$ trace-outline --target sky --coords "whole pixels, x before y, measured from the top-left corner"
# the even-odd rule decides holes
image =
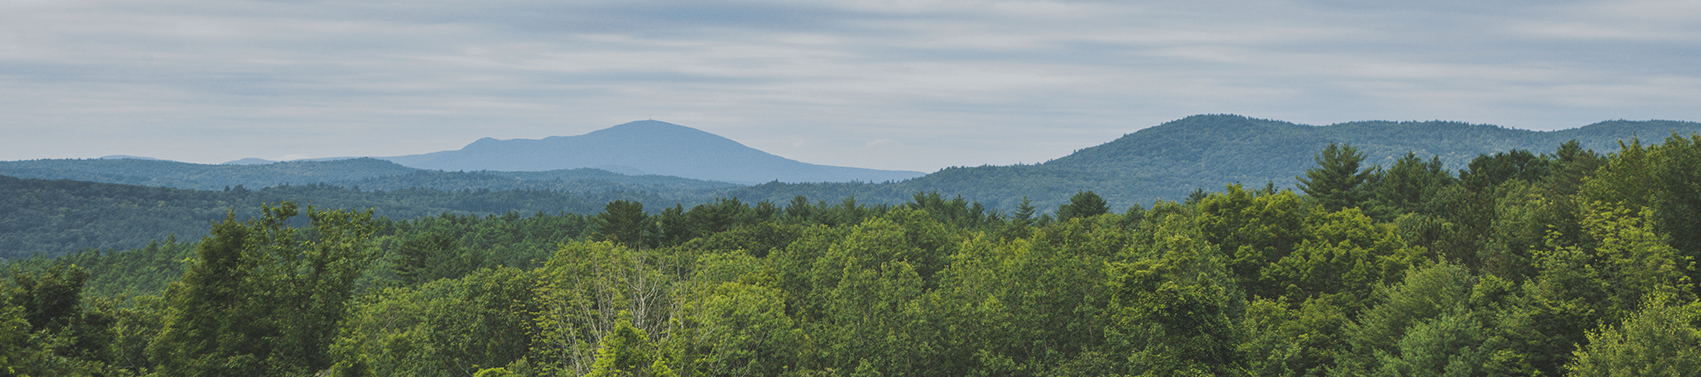
[[[1535,130],[1567,129],[1612,119],[1701,121],[1701,1],[1344,1],[993,1],[875,0],[807,1],[488,0],[482,1],[0,0],[0,160],[134,155],[199,163],[217,163],[250,157],[276,160],[353,156],[393,156],[453,150],[484,137],[506,139],[577,135],[635,120],[656,119],[708,131],[771,153],[808,163],[929,172],[947,167],[1039,163],[1188,115],[1226,113],[1316,125],[1365,120],[1449,120]]]

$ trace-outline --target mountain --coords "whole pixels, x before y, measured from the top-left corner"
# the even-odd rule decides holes
[[[1043,210],[1055,208],[1076,191],[1091,190],[1104,196],[1113,206],[1124,209],[1137,203],[1149,206],[1155,200],[1182,200],[1195,189],[1220,190],[1224,184],[1238,182],[1250,186],[1263,186],[1267,181],[1281,188],[1292,188],[1296,177],[1315,166],[1313,156],[1331,142],[1352,145],[1366,154],[1366,163],[1386,166],[1409,151],[1425,158],[1439,157],[1449,169],[1462,169],[1476,156],[1519,149],[1551,154],[1560,144],[1575,138],[1585,147],[1604,154],[1618,150],[1618,141],[1640,137],[1645,143],[1659,143],[1674,132],[1682,134],[1701,133],[1701,123],[1670,121],[1611,121],[1560,131],[1531,131],[1488,125],[1439,121],[1417,122],[1364,121],[1317,126],[1231,115],[1196,115],[1133,132],[1110,142],[1079,150],[1067,156],[1036,165],[953,167],[907,181],[890,184],[764,184],[727,192],[746,201],[767,200],[783,201],[796,195],[830,200],[854,195],[859,201],[896,203],[908,200],[917,192],[935,191],[981,202],[995,208],[1012,208],[1026,195]]]
[[[1043,209],[1052,209],[1077,191],[1094,190],[1118,208],[1160,200],[1180,200],[1196,189],[1217,190],[1229,182],[1261,187],[1267,182],[1283,188],[1293,187],[1295,177],[1314,166],[1313,156],[1331,141],[1355,146],[1367,155],[1367,163],[1387,165],[1409,151],[1422,157],[1437,156],[1451,169],[1462,169],[1476,156],[1517,149],[1550,154],[1563,142],[1574,139],[1600,153],[1616,152],[1619,140],[1639,139],[1656,144],[1673,133],[1701,133],[1701,123],[1672,121],[1607,121],[1569,130],[1537,131],[1446,121],[1410,122],[1365,121],[1316,126],[1233,115],[1196,115],[1146,128],[1041,164],[1005,166],[954,167],[911,179],[880,184],[919,173],[889,172],[812,165],[773,156],[705,132],[662,122],[633,122],[579,136],[526,140],[481,140],[461,150],[390,158],[417,164],[446,164],[438,169],[477,170],[468,164],[484,160],[493,171],[449,172],[410,168],[394,162],[369,158],[286,162],[256,165],[208,165],[137,159],[0,161],[0,175],[213,190],[243,185],[250,188],[321,183],[372,190],[419,188],[442,190],[536,190],[588,194],[604,192],[645,192],[690,204],[721,196],[785,203],[798,195],[831,202],[854,196],[860,202],[898,203],[910,200],[915,193],[935,191],[980,202],[994,208],[1011,208],[1026,195]],[[909,175],[860,178],[861,182],[797,183],[818,180],[793,177],[748,187],[725,183],[657,175],[624,175],[609,171],[692,176],[745,173],[724,179],[745,182],[774,181],[750,175],[788,171],[826,175],[834,171],[901,173]],[[533,171],[581,157],[577,163],[600,167]]]
[[[625,173],[633,172],[736,183],[789,182],[873,182],[896,181],[922,176],[921,172],[877,170],[809,164],[766,153],[712,133],[661,121],[635,121],[577,136],[559,136],[536,139],[499,140],[491,138],[480,139],[459,150],[383,158],[409,167],[450,171],[541,171],[589,167]]]

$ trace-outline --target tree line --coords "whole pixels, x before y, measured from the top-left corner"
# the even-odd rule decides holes
[[[1701,135],[1672,136],[1660,144],[1627,143],[1616,153],[1603,156],[1572,142],[1543,154],[1520,150],[1479,156],[1458,172],[1411,153],[1387,166],[1368,164],[1354,146],[1328,145],[1293,190],[1232,184],[1179,201],[1114,209],[1097,192],[1076,192],[1056,208],[1038,209],[1028,199],[1007,213],[936,193],[917,193],[901,205],[794,199],[750,203],[731,198],[655,209],[637,201],[613,200],[592,216],[455,215],[389,221],[368,211],[324,210],[284,202],[243,220],[230,213],[197,243],[168,240],[140,250],[29,260],[10,265],[0,299],[0,372],[15,375],[120,375],[830,376],[920,375],[1081,376],[1123,375],[1376,376],[1681,376],[1701,374],[1701,306],[1695,261],[1701,250]],[[125,267],[160,270],[152,278],[120,280]]]

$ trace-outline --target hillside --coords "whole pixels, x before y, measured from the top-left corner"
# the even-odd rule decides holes
[[[1315,126],[1232,115],[1196,115],[1131,133],[1115,140],[1037,165],[962,167],[947,168],[920,178],[892,184],[767,184],[732,190],[727,194],[751,201],[766,199],[780,201],[795,195],[823,198],[855,197],[866,202],[902,202],[918,191],[935,191],[981,202],[993,208],[1011,208],[1027,195],[1044,210],[1053,208],[1075,191],[1092,190],[1102,194],[1115,208],[1126,208],[1137,203],[1149,206],[1155,199],[1180,200],[1196,189],[1215,190],[1230,182],[1261,186],[1268,182],[1281,187],[1292,187],[1295,177],[1314,166],[1313,155],[1331,142],[1353,145],[1366,154],[1368,163],[1387,165],[1409,151],[1424,157],[1437,156],[1451,169],[1460,169],[1478,155],[1520,149],[1549,154],[1565,141],[1576,139],[1585,147],[1603,153],[1617,150],[1617,142],[1638,137],[1657,142],[1674,132],[1685,134],[1701,132],[1701,123],[1668,121],[1606,121],[1579,128],[1544,132],[1444,121],[1414,122],[1367,121]]]
[[[416,188],[440,190],[537,190],[578,193],[597,193],[611,191],[642,191],[674,196],[698,196],[700,191],[722,189],[739,186],[734,184],[656,175],[625,175],[597,169],[571,169],[536,172],[448,172],[409,168],[392,162],[370,158],[207,165],[162,160],[104,159],[71,159],[0,161],[0,175],[23,178],[56,179],[202,190],[219,190],[240,186],[252,189],[283,185],[325,184],[371,190],[392,190]]]
[[[406,174],[417,170],[382,160],[363,158],[316,162],[308,161],[247,165],[209,165],[160,160],[122,159],[55,159],[12,161],[0,161],[0,175],[23,178],[58,179],[204,190],[218,190],[239,185],[255,188],[289,184],[293,185],[360,180],[370,178]]]
[[[64,180],[29,179],[0,176],[0,261],[38,254],[54,256],[82,249],[119,250],[137,248],[173,235],[185,240],[196,240],[205,235],[210,223],[224,219],[229,211],[235,210],[240,220],[256,213],[262,204],[292,201],[325,209],[373,209],[378,216],[400,220],[447,214],[482,216],[515,212],[522,214],[588,214],[603,210],[605,204],[614,200],[638,201],[654,209],[679,202],[677,197],[661,197],[645,192],[612,191],[590,194],[547,191],[440,190],[408,189],[388,191],[359,191],[324,185],[286,185],[254,190],[195,190]]]
[[[922,176],[919,172],[878,170],[809,164],[770,154],[708,132],[660,121],[635,121],[577,136],[557,136],[540,139],[499,140],[490,138],[480,139],[459,150],[383,158],[409,167],[450,171],[541,171],[581,168],[594,168],[630,174],[653,174],[705,180],[753,184],[765,182],[878,182],[902,180]]]

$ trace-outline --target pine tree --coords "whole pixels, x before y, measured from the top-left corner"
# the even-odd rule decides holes
[[[1024,196],[1021,203],[1017,205],[1016,210],[1013,214],[1011,219],[1013,224],[1024,226],[1032,226],[1036,220],[1034,215],[1037,208],[1032,205],[1032,201],[1028,197]]]
[[[1109,207],[1102,197],[1091,191],[1084,191],[1076,194],[1072,197],[1069,203],[1060,206],[1057,213],[1057,218],[1060,222],[1075,218],[1086,218],[1104,214],[1109,212]]]
[[[1374,174],[1373,170],[1360,170],[1360,166],[1365,157],[1356,147],[1332,143],[1313,158],[1320,167],[1307,170],[1306,175],[1298,178],[1299,188],[1328,211],[1337,211],[1344,208],[1358,207],[1365,198],[1364,183]]]
[[[633,248],[640,248],[647,246],[646,239],[651,238],[655,230],[654,223],[650,222],[649,216],[644,212],[642,203],[622,200],[618,200],[608,203],[605,207],[605,211],[596,216],[596,234],[600,239],[615,242]]]

